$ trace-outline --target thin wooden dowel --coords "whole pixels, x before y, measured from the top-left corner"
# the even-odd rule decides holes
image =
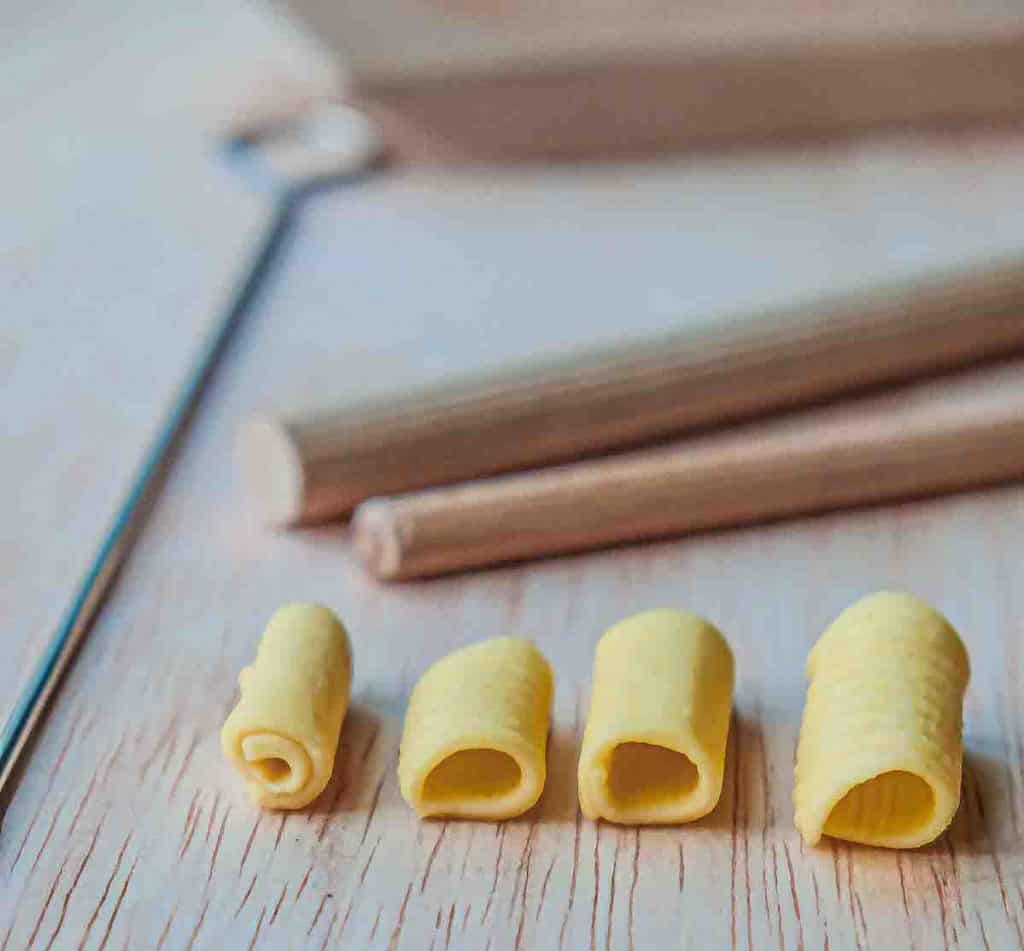
[[[266,520],[274,524],[313,522],[346,514],[364,499],[556,462],[678,434],[697,427],[736,421],[870,385],[947,369],[1024,347],[1024,260],[1016,259],[977,270],[951,273],[811,302],[799,307],[723,321],[701,331],[685,331],[448,385],[406,393],[374,403],[333,407],[302,417],[263,417],[249,421],[240,434],[241,459],[248,482]]]
[[[854,505],[937,493],[1024,477],[1024,358],[1009,363],[906,386],[896,392],[734,428],[653,450],[366,502],[356,510],[353,525],[355,547],[371,572],[383,579],[403,579],[697,531]]]

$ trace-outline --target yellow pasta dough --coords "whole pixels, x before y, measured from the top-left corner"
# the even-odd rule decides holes
[[[254,663],[242,670],[239,679],[241,698],[223,726],[221,737],[224,753],[248,780],[251,797],[262,807],[281,809],[300,809],[321,793],[331,776],[342,723],[348,707],[352,674],[351,649],[346,631],[335,615],[322,605],[297,603],[284,606],[273,615],[262,637]]]
[[[578,767],[579,800],[584,816],[625,824],[680,823],[696,819],[713,810],[721,793],[732,700],[734,669],[732,654],[723,636],[712,624],[693,614],[674,610],[653,610],[630,617],[607,630],[596,647],[590,707]]]
[[[808,845],[818,844],[822,834],[865,844],[898,848],[922,846],[938,837],[950,823],[959,804],[962,761],[962,703],[969,675],[968,655],[960,639],[945,617],[909,594],[881,592],[858,601],[838,617],[813,647],[806,666],[809,685],[798,747],[794,794],[796,825]]]
[[[402,795],[420,816],[440,816],[497,820],[517,816],[536,804],[543,790],[546,776],[546,748],[554,681],[548,661],[530,641],[516,638],[497,638],[460,649],[432,665],[414,688],[408,707],[401,744],[398,772]]]

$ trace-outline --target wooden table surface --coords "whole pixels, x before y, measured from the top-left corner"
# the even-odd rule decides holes
[[[380,390],[576,343],[721,313],[747,304],[1024,245],[1024,135],[991,135],[836,146],[810,152],[579,169],[405,174],[356,191],[327,194],[308,208],[272,282],[207,396],[137,547],[0,807],[0,948],[460,947],[465,948],[1006,948],[1024,945],[1024,558],[1024,488],[1017,487],[771,525],[392,588],[368,581],[352,558],[343,525],[277,536],[262,529],[243,505],[231,454],[237,420],[255,406]],[[38,139],[50,162],[25,186],[0,248],[7,302],[0,376],[17,412],[0,482],[11,505],[3,532],[4,665],[0,665],[0,714],[7,710],[89,555],[173,388],[265,220],[268,207],[222,174],[183,119],[164,133],[141,106],[151,142],[100,175],[86,118],[62,141]],[[930,848],[901,854],[834,843],[806,850],[792,825],[792,768],[803,698],[805,653],[829,620],[858,595],[883,587],[909,588],[944,609],[971,648],[963,803],[951,830]],[[731,640],[739,672],[725,786],[718,809],[690,827],[636,830],[583,821],[576,806],[575,767],[595,640],[614,620],[650,606],[686,606],[712,618]],[[547,789],[535,811],[507,823],[419,822],[400,799],[394,767],[407,691],[430,662],[461,643],[509,632],[535,637],[558,676]],[[355,641],[355,690],[333,782],[308,812],[259,814],[220,754],[218,732],[266,618],[282,601],[322,599],[344,616]],[[117,26],[152,37],[140,55],[178,50],[192,69],[207,13],[198,6],[155,39],[138,23]],[[67,106],[41,79],[34,117],[12,109],[11,129],[38,133]],[[241,7],[233,21],[250,50],[264,29]],[[63,20],[47,34],[72,42],[92,21]],[[203,181],[205,200],[180,190]]]

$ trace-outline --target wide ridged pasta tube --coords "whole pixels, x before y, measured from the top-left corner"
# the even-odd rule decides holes
[[[969,676],[968,654],[956,632],[943,616],[912,595],[884,592],[869,596],[853,604],[832,623],[811,651],[807,665],[809,685],[798,747],[794,793],[796,825],[806,842],[813,846],[825,835],[871,845],[897,848],[922,846],[938,837],[950,823],[959,804],[962,762],[962,703]]]
[[[554,682],[548,661],[530,641],[516,638],[497,638],[459,649],[431,666],[416,685],[410,699],[401,743],[398,773],[402,795],[419,815],[499,820],[517,816],[536,804],[543,790],[546,776],[546,749]]]
[[[609,629],[597,644],[589,713],[584,734],[578,770],[579,801],[584,816],[626,824],[679,823],[694,820],[713,810],[721,793],[732,700],[734,669],[732,654],[723,636],[712,624],[693,614],[672,610],[653,610],[630,617]]]
[[[262,807],[280,809],[300,809],[321,793],[331,776],[342,723],[348,707],[352,673],[351,650],[347,632],[334,614],[322,605],[296,603],[281,608],[274,614],[262,636],[255,661],[239,674],[241,698],[223,726],[221,737],[224,753],[248,780],[251,797]]]

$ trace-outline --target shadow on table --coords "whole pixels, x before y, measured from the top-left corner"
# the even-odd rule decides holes
[[[549,734],[547,753],[547,777],[544,791],[536,807],[525,815],[543,821],[574,821],[578,811],[577,767],[581,737],[575,726],[570,724],[555,724]]]
[[[343,724],[335,766],[331,779],[322,793],[306,810],[310,818],[329,816],[339,813],[359,811],[372,801],[375,791],[382,782],[386,783],[396,767],[396,759],[402,721],[380,707],[367,702],[368,697],[352,702]]]
[[[1013,778],[1009,765],[1003,757],[995,753],[996,745],[975,737],[966,739],[960,805],[951,825],[944,835],[920,851],[972,855],[1007,855],[1021,852],[1023,843]]]
[[[726,831],[744,835],[751,822],[751,801],[753,790],[749,777],[755,750],[760,749],[763,756],[763,739],[762,728],[752,716],[734,708],[731,717],[721,795],[715,808],[706,816],[692,824],[693,829],[713,830],[720,833]],[[764,817],[767,823],[770,817]]]

